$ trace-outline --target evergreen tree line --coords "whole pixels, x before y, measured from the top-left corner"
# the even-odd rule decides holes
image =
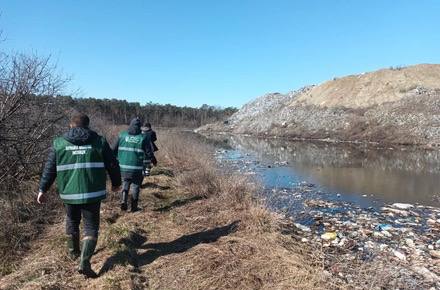
[[[41,102],[47,102],[67,108],[71,108],[88,114],[92,117],[95,116],[112,124],[128,124],[132,118],[139,117],[144,121],[148,121],[155,126],[195,128],[209,123],[226,120],[230,116],[238,110],[233,107],[222,108],[211,106],[205,104],[198,108],[177,106],[169,104],[162,105],[150,102],[142,106],[139,102],[129,102],[125,100],[109,99],[83,98],[73,98],[69,96],[58,96],[56,97],[50,97],[40,98]]]

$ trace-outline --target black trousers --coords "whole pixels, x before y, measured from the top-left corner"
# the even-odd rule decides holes
[[[142,185],[143,177],[142,172],[138,172],[140,173],[122,176],[123,180],[123,190],[127,192],[128,194],[130,191],[130,186],[131,188],[132,199],[137,200],[139,199],[140,186]]]
[[[81,218],[83,218],[83,222],[84,236],[91,236],[96,238],[98,237],[100,220],[100,209],[101,201],[89,204],[80,204],[76,205],[70,204],[65,204],[66,214],[66,233],[69,235],[80,235],[80,226]]]

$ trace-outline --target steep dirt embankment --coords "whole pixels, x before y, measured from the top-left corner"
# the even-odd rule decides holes
[[[374,72],[334,79],[317,86],[306,87],[294,92],[286,94],[267,94],[247,104],[238,112],[231,116],[226,124],[212,124],[198,129],[202,131],[220,131],[268,136],[278,136],[294,138],[315,139],[326,139],[346,141],[361,141],[405,144],[440,145],[440,65],[423,64],[409,67],[385,69]]]

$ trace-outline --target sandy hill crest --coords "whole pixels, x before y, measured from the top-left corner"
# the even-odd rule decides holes
[[[300,103],[319,106],[332,107],[363,108],[374,105],[397,101],[403,98],[407,92],[419,87],[430,89],[436,89],[440,88],[440,64],[422,64],[413,66],[383,69],[373,72],[333,79],[317,86],[299,96],[292,101],[291,105],[296,105]]]

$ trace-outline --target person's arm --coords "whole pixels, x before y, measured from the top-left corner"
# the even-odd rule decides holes
[[[156,144],[155,143],[157,140],[156,132],[154,131],[152,131],[151,139],[153,148],[153,152],[155,152],[159,150]]]
[[[39,189],[39,193],[37,199],[38,203],[43,203],[45,200],[45,193],[47,192],[54,182],[56,178],[57,173],[56,170],[56,156],[55,151],[53,147],[52,146],[49,150],[48,156],[43,171],[40,181]]]
[[[104,164],[105,168],[109,175],[112,185],[113,188],[116,189],[121,186],[121,174],[119,164],[114,154],[115,151],[112,151],[107,141],[104,141],[103,152]],[[117,151],[117,146],[116,148],[116,153]]]
[[[154,158],[154,151],[150,136],[146,135],[143,142],[142,147],[145,153],[147,159],[151,159]]]
[[[114,157],[117,157],[118,155],[119,139],[119,135],[112,147],[112,149]]]

